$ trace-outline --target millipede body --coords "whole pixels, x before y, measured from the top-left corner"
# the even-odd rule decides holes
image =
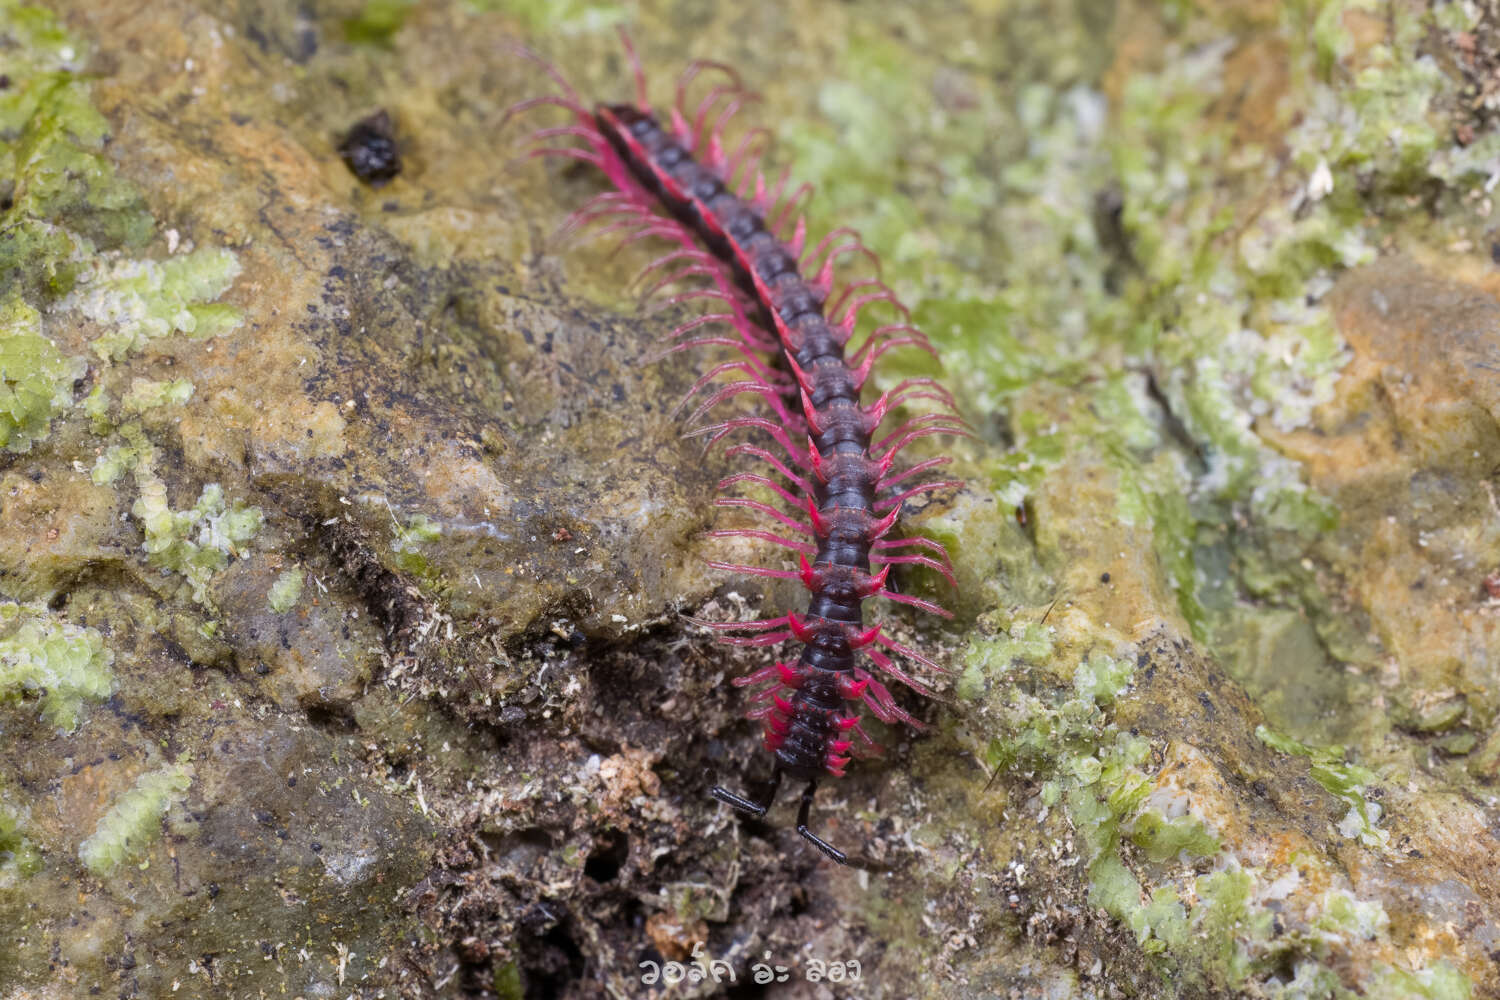
[[[783,775],[804,782],[797,831],[831,859],[846,864],[847,856],[808,829],[810,807],[821,775],[842,776],[852,754],[876,749],[859,722],[861,703],[883,721],[919,725],[893,698],[880,676],[929,695],[930,690],[892,656],[941,673],[934,660],[865,624],[864,603],[878,596],[947,616],[932,602],[892,591],[888,577],[894,564],[925,565],[954,580],[946,550],[928,538],[889,538],[906,499],[956,483],[913,480],[948,460],[943,456],[898,469],[897,455],[917,437],[967,432],[949,393],[930,378],[907,378],[865,405],[861,393],[878,358],[899,346],[933,349],[891,290],[877,277],[835,280],[841,260],[874,257],[850,228],[835,229],[809,250],[801,205],[812,190],[804,185],[787,194],[787,173],[770,185],[758,165],[770,137],[762,128],[749,131],[730,149],[725,126],[753,98],[733,71],[717,63],[694,62],[684,71],[666,122],[651,110],[640,65],[626,41],[636,75],[636,103],[587,106],[552,67],[523,50],[545,68],[562,93],[521,102],[512,111],[553,104],[571,113],[570,124],[537,130],[533,154],[576,158],[597,166],[613,185],[573,213],[563,230],[596,224],[630,242],[653,237],[676,245],[646,267],[650,295],[666,293],[666,302],[706,301],[712,308],[672,330],[668,352],[715,347],[728,354],[693,385],[684,401],[704,395],[690,418],[711,444],[742,430],[756,438],[729,446],[727,454],[754,461],[758,470],[731,475],[719,484],[722,492],[747,487],[773,502],[729,492],[715,504],[751,510],[773,527],[722,529],[713,536],[756,538],[795,553],[797,570],[712,562],[719,569],[765,577],[800,579],[811,595],[805,612],[745,622],[701,622],[731,644],[766,647],[793,640],[803,647],[795,660],[776,662],[734,682],[758,687],[750,715],[763,723],[765,744],[775,757],[770,790],[759,802],[715,786],[717,799],[756,816],[768,811]],[[877,437],[888,416],[920,398],[929,408]],[[746,395],[758,404],[713,421],[709,414]],[[866,312],[881,306],[896,313],[894,323],[862,323]],[[700,78],[705,91],[694,107],[686,95]]]

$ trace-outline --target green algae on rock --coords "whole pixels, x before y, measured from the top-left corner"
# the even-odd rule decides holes
[[[105,699],[115,690],[115,678],[110,666],[115,656],[98,630],[64,621],[42,609],[0,601],[0,702],[24,701],[33,698],[40,699],[42,719],[61,730],[73,731],[79,724],[85,703]]]
[[[81,358],[66,358],[40,330],[40,314],[14,294],[0,301],[0,447],[15,451],[28,451],[35,438],[46,436],[51,419],[73,403],[73,383],[84,375],[87,365]]]
[[[290,610],[298,601],[303,590],[304,574],[302,570],[293,568],[283,571],[276,579],[267,595],[267,603],[271,610],[278,614],[283,614]]]
[[[234,329],[242,321],[238,308],[213,302],[233,284],[241,269],[236,255],[227,249],[198,250],[162,261],[125,259],[102,262],[95,270],[79,273],[74,291],[56,305],[59,310],[75,310],[108,330],[93,341],[93,349],[101,357],[117,361],[144,347],[150,340],[176,333],[199,338],[216,336]]]
[[[144,773],[110,808],[100,820],[94,832],[79,844],[78,854],[85,866],[95,875],[108,876],[121,864],[138,860],[146,848],[159,837],[162,817],[167,810],[182,800],[192,783],[192,767],[179,764]]]
[[[90,101],[88,80],[80,74],[89,53],[85,45],[61,28],[52,12],[14,0],[0,1],[0,37],[5,43],[7,87],[0,89],[0,192],[6,207],[0,214],[0,283],[20,286],[41,297],[63,295],[72,287],[79,265],[99,249],[139,248],[149,237],[154,223],[138,191],[120,178],[103,150],[110,128]]]
[[[0,278],[66,366],[28,405],[32,450],[7,454],[2,585],[50,627],[93,629],[113,656],[114,698],[84,697],[81,729],[0,746],[0,916],[26,943],[0,955],[0,989],[57,988],[56,953],[77,983],[110,992],[410,995],[425,987],[628,997],[652,915],[704,921],[711,952],[741,959],[764,949],[870,959],[871,995],[1436,997],[1494,996],[1493,821],[1495,682],[1487,673],[1485,435],[1436,434],[1416,400],[1441,401],[1445,427],[1483,431],[1453,364],[1442,393],[1384,346],[1431,342],[1401,310],[1442,283],[1360,267],[1390,241],[1486,245],[1454,208],[1482,206],[1495,136],[1449,142],[1444,39],[1469,29],[1467,4],[1243,4],[1113,10],[1111,4],[769,5],[739,10],[644,5],[346,2],[336,9],[58,0],[63,17],[0,0],[10,90],[0,90],[0,194],[22,194],[0,218]],[[717,465],[681,444],[664,407],[697,373],[641,366],[642,345],[676,318],[637,315],[619,286],[651,253],[547,246],[539,236],[596,191],[585,176],[510,168],[495,126],[537,82],[494,53],[520,29],[591,83],[629,90],[612,24],[628,21],[654,75],[691,55],[725,58],[765,95],[787,164],[824,187],[815,221],[858,225],[943,352],[983,440],[963,454],[967,487],[910,518],[953,549],[962,589],[956,705],[933,706],[934,732],[848,780],[833,831],[891,863],[886,873],[812,871],[773,834],[724,822],[699,793],[752,746],[721,680],[752,661],[705,650],[672,613],[691,604],[734,615],[779,599],[692,568]],[[354,186],[332,152],[339,129],[375,105],[415,124],[413,168],[377,195]],[[1414,481],[1412,512],[1385,509],[1379,468]],[[80,879],[92,924],[73,926]],[[1378,327],[1377,290],[1398,319]]]

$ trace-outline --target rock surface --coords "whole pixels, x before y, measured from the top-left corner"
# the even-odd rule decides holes
[[[320,5],[0,1],[0,918],[16,945],[0,952],[0,996],[642,997],[640,963],[709,958],[787,966],[786,997],[1500,997],[1499,448],[1494,371],[1500,363],[1490,192],[1500,158],[1481,43],[1497,31],[1492,4],[1224,3],[1189,9],[1096,3],[858,7],[354,2]],[[813,222],[857,225],[936,342],[979,439],[949,444],[966,485],[906,518],[950,547],[960,582],[955,623],[920,636],[956,671],[923,736],[887,732],[888,758],[859,766],[818,804],[819,831],[874,860],[869,871],[833,869],[798,841],[784,805],[765,824],[736,822],[705,795],[710,784],[765,772],[731,677],[764,658],[714,645],[679,615],[746,616],[797,596],[704,569],[715,483],[734,464],[684,438],[672,406],[703,368],[699,358],[646,363],[681,314],[640,309],[628,283],[654,250],[548,237],[599,185],[588,171],[522,161],[504,109],[547,84],[508,44],[526,38],[588,95],[625,92],[616,23],[628,23],[658,89],[693,55],[732,62],[760,92],[780,160],[820,187]],[[385,111],[403,168],[378,188],[351,175],[339,151],[351,127]],[[940,581],[912,573],[902,586],[941,598]]]

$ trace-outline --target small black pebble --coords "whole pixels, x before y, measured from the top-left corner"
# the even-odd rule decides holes
[[[1101,582],[1106,584],[1110,582],[1111,578],[1110,572],[1103,572],[1100,577]]]
[[[338,148],[346,164],[356,177],[373,187],[380,187],[400,173],[401,167],[399,151],[394,136],[391,118],[386,111],[381,110],[357,122],[351,129]]]
[[[310,845],[311,850],[315,853],[321,852],[323,845],[317,841],[313,841]]]
[[[11,78],[6,74],[0,74],[0,90],[4,90],[9,88],[11,84]]]

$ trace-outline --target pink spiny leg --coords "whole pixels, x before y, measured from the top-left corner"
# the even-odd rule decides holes
[[[669,286],[686,280],[693,277],[705,277],[716,278],[722,275],[722,265],[715,263],[694,263],[686,264],[674,271],[670,271],[657,279],[639,294],[642,302],[649,300],[658,292]]]
[[[794,465],[808,465],[807,453],[792,443],[784,427],[762,417],[744,416],[720,422],[696,427],[685,433],[683,437],[709,436],[705,450],[733,431],[747,428],[763,430],[784,450]]]
[[[944,618],[953,618],[953,613],[938,605],[920,598],[905,594],[893,592],[889,590],[881,590],[878,595],[894,602],[912,606]]]
[[[635,85],[636,97],[636,105],[639,110],[649,114],[651,110],[648,100],[646,78],[640,58],[633,45],[625,28],[621,26],[618,30],[618,34],[629,63],[631,67]]]
[[[723,136],[730,121],[747,103],[757,103],[762,100],[761,95],[750,91],[743,91],[728,103],[713,124],[707,136],[707,140],[713,153],[712,165],[719,168],[723,167],[725,160],[722,145]]]
[[[799,574],[793,571],[775,570],[764,567],[724,563],[716,561],[706,561],[709,567],[726,571],[778,579],[798,579]]]
[[[732,508],[737,507],[752,510],[770,517],[785,526],[801,534],[811,536],[813,531],[811,526],[795,519],[767,504],[744,497],[730,496],[732,497],[716,497],[713,502],[716,507]]]
[[[840,257],[851,253],[860,254],[872,261],[878,271],[880,259],[868,248],[861,243],[857,237],[851,241],[839,244],[827,255],[819,272],[812,285],[824,299],[832,287],[835,264]]]
[[[812,556],[816,554],[816,546],[810,543],[800,542],[782,537],[771,532],[758,529],[745,528],[716,529],[707,533],[707,537],[716,538],[736,537],[756,539],[785,547],[805,556]]]
[[[694,245],[684,245],[672,249],[664,253],[645,266],[635,277],[628,287],[635,288],[655,273],[679,263],[694,263],[722,267],[721,261]]]
[[[907,392],[894,406],[888,398],[889,393],[883,395],[873,404],[864,408],[864,426],[867,434],[873,434],[893,409],[897,409],[908,401],[916,399],[929,399],[940,402],[942,397],[935,393],[917,389]],[[945,405],[935,412],[941,412],[956,419],[961,420],[957,413]]]
[[[956,413],[956,403],[951,393],[933,379],[925,377],[906,378],[882,394],[876,402],[865,408],[868,426],[872,430],[882,421],[888,412],[904,404],[909,400],[921,398],[931,399],[944,404],[946,408]]]
[[[878,359],[886,353],[904,346],[915,346],[936,358],[938,354],[924,333],[910,324],[888,324],[875,329],[847,359],[849,366],[854,369],[857,384],[862,387]],[[904,331],[906,335],[902,336],[893,335]]]
[[[762,357],[756,353],[738,337],[724,337],[704,337],[687,340],[673,345],[653,355],[648,355],[646,359],[648,363],[660,362],[671,355],[693,349],[711,346],[725,347],[741,355],[745,362],[753,367],[760,380],[776,385],[785,375],[767,367]]]
[[[945,548],[939,543],[931,539],[918,536],[909,538],[889,539],[882,539],[873,543],[872,548],[876,558],[886,559],[883,553],[898,549],[917,548],[936,553],[935,558],[951,571],[952,567],[951,560]]]
[[[727,491],[729,487],[745,482],[753,483],[768,488],[779,496],[794,508],[800,507],[805,501],[796,497],[777,482],[767,477],[751,473],[740,473],[725,478],[719,482],[718,487],[719,491]]]
[[[787,248],[794,257],[800,257],[806,240],[807,230],[805,217],[799,216],[792,237],[787,242]],[[820,299],[826,298],[826,290],[818,294]]]
[[[887,351],[903,345],[915,345],[936,357],[936,353],[925,333],[915,326],[905,322],[882,325],[874,329],[848,359],[851,366],[867,371],[876,359]],[[895,336],[902,333],[906,336]]]
[[[897,705],[886,687],[864,670],[856,667],[853,672],[857,680],[866,684],[862,697],[865,703],[881,721],[891,724],[901,722],[919,731],[925,726]]]
[[[774,663],[750,674],[734,678],[731,682],[734,686],[741,687],[764,683],[776,679],[779,663]]]
[[[929,420],[919,417],[908,421],[877,445],[871,445],[871,452],[883,451],[885,456],[893,456],[912,441],[919,438],[939,434],[952,434],[960,436],[973,436],[966,427],[954,424],[952,418],[942,419],[945,415],[939,414],[929,414],[925,417],[940,418]]]
[[[918,427],[935,426],[948,428],[951,433],[973,437],[971,425],[956,414],[945,412],[930,412],[917,415],[905,421],[880,441],[871,444],[871,452],[884,451],[886,445],[910,430]]]
[[[785,400],[774,387],[758,380],[742,380],[725,385],[698,406],[688,419],[689,424],[695,424],[711,410],[727,400],[745,393],[755,393],[772,408],[783,425],[788,421]]]
[[[705,326],[721,322],[734,327],[749,348],[769,351],[775,349],[775,344],[769,341],[764,344],[753,338],[751,332],[755,328],[740,326],[739,315],[735,313],[707,313],[682,323],[663,338],[665,340],[674,340]]]
[[[583,139],[592,150],[603,138],[602,133],[595,127],[573,124],[575,125],[554,126],[538,128],[530,134],[527,141],[532,142],[548,140],[553,138],[570,136]]]
[[[574,147],[544,147],[529,149],[526,154],[527,158],[539,158],[551,156],[576,159],[603,170],[604,164],[603,158],[597,152],[584,150]]]
[[[717,641],[722,644],[739,647],[763,647],[775,645],[790,640],[793,636],[788,630],[751,636],[718,636]]]
[[[613,253],[633,242],[650,237],[675,238],[681,231],[681,227],[676,222],[657,215],[643,213],[639,217],[629,218],[611,223],[595,233],[595,238],[603,238],[619,232],[626,232],[626,236],[613,248]]]
[[[755,377],[756,373],[748,361],[724,361],[711,368],[696,380],[670,412],[671,416],[675,418],[687,405],[692,398],[712,383],[720,375],[733,370],[752,376],[756,385],[762,381]]]
[[[615,190],[608,190],[595,195],[589,199],[571,215],[581,217],[599,209],[611,207],[628,207],[640,209],[644,207],[644,203],[640,202],[633,192],[627,192]]]
[[[505,113],[507,118],[523,105],[527,108],[543,103],[552,103],[570,107],[583,117],[589,117],[580,96],[571,86],[558,69],[536,52],[523,44],[513,41],[505,41],[500,44],[508,51],[537,65],[563,93],[564,98],[534,98],[514,106]]]
[[[762,126],[751,129],[742,136],[734,152],[726,157],[722,169],[722,178],[727,188],[735,192],[743,199],[749,191],[753,190],[754,177],[761,159],[767,152],[772,142],[771,132]],[[735,181],[741,167],[746,167],[747,174]],[[739,185],[748,183],[749,187],[742,190]]]
[[[717,258],[713,258],[695,247],[680,247],[662,255],[645,265],[630,283],[631,289],[638,285],[646,286],[644,291],[639,296],[646,299],[665,286],[696,274],[717,279],[724,275],[724,266]],[[644,280],[665,270],[670,277],[658,276],[647,286]]]
[[[679,304],[696,301],[709,300],[723,302],[733,306],[738,306],[738,302],[732,297],[731,293],[721,288],[697,288],[675,294],[665,299],[659,300],[653,305],[652,312],[658,312]]]
[[[790,167],[785,167],[780,173],[774,186],[768,190],[766,186],[764,176],[757,173],[754,179],[755,184],[752,206],[756,211],[764,217],[774,205],[778,203],[786,186],[790,179],[791,173]]]
[[[880,556],[872,554],[872,560],[877,560],[883,565],[920,565],[933,569],[943,576],[952,586],[957,587],[956,579],[950,568],[932,557],[918,554],[912,554],[897,556]]]
[[[888,638],[882,634],[876,637],[876,643],[892,652],[912,660],[938,674],[947,675],[952,672],[919,651]],[[873,652],[868,651],[873,658]],[[930,694],[924,690],[923,694]],[[883,664],[881,669],[886,669]]]
[[[785,408],[785,402],[774,387],[757,380],[741,380],[720,385],[715,392],[696,407],[686,420],[689,425],[696,425],[710,411],[724,402],[736,396],[752,392],[772,406],[779,426],[785,426],[789,420]],[[717,440],[717,436],[710,440],[710,445]],[[698,426],[707,427],[716,426],[711,424]]]
[[[732,83],[718,83],[710,87],[705,97],[701,99],[697,108],[690,114],[685,105],[680,108],[674,108],[673,123],[674,138],[693,154],[702,163],[703,159],[701,148],[702,137],[701,132],[703,122],[713,104],[726,95],[737,92],[737,88]]]
[[[741,630],[749,632],[770,630],[786,627],[788,620],[787,616],[773,619],[766,619],[724,622],[716,622],[687,615],[683,615],[683,619],[696,626],[715,631],[730,631]]]
[[[814,192],[814,187],[806,182],[798,186],[778,210],[774,218],[767,220],[766,229],[774,235],[779,235],[782,231],[784,226],[800,209],[800,205],[805,199],[810,199]]]
[[[832,324],[832,317],[838,313],[855,294],[869,288],[876,288],[882,290],[887,301],[901,305],[900,300],[890,288],[880,279],[871,277],[848,282],[840,287],[839,293],[832,301],[827,304],[826,314]]]
[[[806,254],[799,257],[798,264],[799,271],[805,279],[810,280],[812,275],[816,272],[816,265],[820,262],[833,243],[841,237],[851,237],[857,242],[859,238],[858,231],[851,227],[841,226],[830,231]]]
[[[562,248],[586,228],[605,219],[617,219],[609,225],[614,229],[627,228],[632,225],[653,225],[658,220],[647,207],[633,204],[619,204],[585,211],[581,209],[570,214],[555,230],[549,242],[554,247]]]
[[[767,232],[772,235],[780,235],[781,229],[801,210],[802,204],[813,196],[813,185],[806,183],[800,183],[777,209],[771,219],[766,219],[765,226]]]
[[[725,451],[725,458],[733,457],[744,454],[760,459],[774,468],[803,491],[804,496],[811,496],[814,492],[809,482],[803,477],[791,471],[777,458],[765,450],[749,443],[740,443],[732,446]],[[721,489],[729,480],[719,485]]]
[[[951,456],[944,455],[923,461],[903,470],[895,475],[889,475],[889,469],[882,472],[876,483],[876,489],[877,493],[885,492],[900,482],[910,477],[951,462]]]
[[[720,84],[716,86],[701,100],[694,116],[692,128],[693,150],[701,150],[706,142],[713,139],[718,133],[719,124],[726,122],[747,100],[758,99],[756,95],[740,87]],[[704,131],[708,124],[708,119],[714,108],[723,98],[729,98],[726,110],[722,112],[719,121],[709,133]]]
[[[843,310],[839,319],[834,325],[844,333],[846,341],[857,325],[860,311],[868,305],[878,302],[886,302],[900,314],[905,321],[910,322],[910,311],[883,281],[875,279],[862,279],[843,288],[839,295],[826,311],[826,315],[830,317]]]
[[[594,122],[592,116],[575,95],[572,99],[555,95],[542,95],[517,102],[506,108],[496,131],[504,129],[513,117],[543,106],[551,106],[561,108],[576,116],[581,124]]]
[[[914,691],[926,697],[935,697],[935,692],[927,686],[898,667],[890,658],[875,650],[866,650],[867,654],[883,673],[892,679],[905,685]]]
[[[937,353],[925,336],[917,334],[912,336],[883,339],[879,348],[866,354],[864,346],[855,354],[855,358],[863,355],[856,365],[852,357],[847,360],[853,371],[856,386],[862,387],[880,356],[889,351],[904,346],[916,345],[936,357]],[[887,328],[882,327],[875,334],[882,334]]]
[[[906,500],[918,495],[943,489],[962,487],[965,484],[961,480],[942,480],[924,483],[876,501],[874,508],[877,512],[881,512],[900,507]]]
[[[675,92],[675,101],[672,110],[674,122],[682,122],[682,133],[686,134],[687,99],[686,92],[694,80],[705,70],[723,73],[728,78],[729,86],[738,89],[744,89],[741,80],[737,72],[725,64],[707,60],[695,60],[689,63],[677,80]]]

